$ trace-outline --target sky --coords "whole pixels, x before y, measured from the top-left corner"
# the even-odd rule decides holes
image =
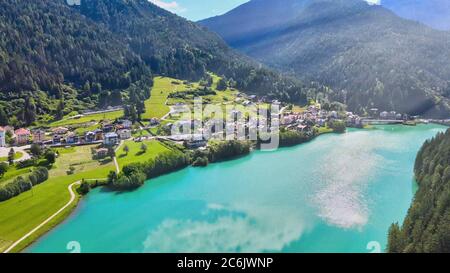
[[[149,0],[157,5],[181,16],[193,21],[196,21],[214,16],[223,14],[232,9],[248,1],[249,0]]]
[[[148,0],[161,7],[179,15],[193,21],[196,21],[214,16],[223,14],[232,9],[250,0]],[[380,0],[365,0],[368,2],[374,4],[379,4]]]

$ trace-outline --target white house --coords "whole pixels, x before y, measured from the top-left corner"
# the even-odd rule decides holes
[[[127,129],[121,129],[123,130],[118,130],[117,133],[118,134],[120,139],[127,139],[131,138],[131,130]]]
[[[5,147],[6,145],[6,130],[2,127],[0,127],[0,147]]]
[[[132,126],[132,122],[129,120],[123,120],[122,119],[121,124],[123,127],[123,128],[128,129],[130,129]]]
[[[115,132],[111,132],[106,134],[105,135],[104,140],[104,144],[107,145],[115,145],[119,143],[119,138],[118,134],[114,133]]]

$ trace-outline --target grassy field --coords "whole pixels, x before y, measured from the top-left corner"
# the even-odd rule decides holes
[[[49,180],[36,186],[31,190],[23,193],[16,197],[0,203],[0,252],[4,251],[8,246],[35,227],[51,215],[57,211],[69,201],[70,197],[67,187],[72,183],[84,179],[101,179],[106,177],[110,170],[114,170],[114,166],[112,162],[102,163],[91,160],[90,146],[80,146],[82,147],[70,148],[68,150],[60,149],[60,155],[50,172],[50,176]],[[72,206],[66,210],[55,219],[19,245],[15,250],[20,250],[64,219],[76,205],[75,201]],[[67,175],[66,172],[69,166],[75,164],[76,172],[72,175]]]
[[[15,152],[14,159],[16,160],[22,158],[23,154],[22,152]],[[0,162],[3,162],[8,160],[8,159],[7,155],[6,157],[0,157]]]
[[[117,111],[88,115],[75,119],[76,118],[65,117],[64,119],[50,123],[49,127],[50,126],[53,127],[64,126],[75,125],[87,123],[93,121],[98,122],[102,120],[113,120],[117,118],[119,118],[123,116],[123,110],[117,110]]]
[[[82,146],[66,148],[58,148],[57,150],[59,153],[59,158],[53,166],[49,173],[50,177],[55,177],[67,175],[67,172],[71,166],[75,168],[74,172],[77,173],[84,172],[97,169],[102,167],[103,165],[111,163],[109,159],[103,162],[99,162],[99,161],[92,158],[91,148],[94,148],[98,145],[85,145],[87,146]]]
[[[121,169],[125,165],[135,162],[143,162],[156,157],[157,155],[170,150],[158,141],[154,140],[149,141],[138,142],[130,141],[125,141],[123,145],[120,148],[117,153],[117,157],[118,163]],[[141,145],[144,144],[147,146],[147,151],[144,153],[141,152]],[[123,148],[126,144],[129,148],[129,151],[127,155],[123,150]]]
[[[145,101],[145,106],[146,112],[142,116],[143,119],[157,118],[161,118],[168,113],[169,113],[170,109],[166,104],[169,94],[173,92],[191,89],[188,85],[183,84],[183,81],[171,78],[165,77],[154,77],[154,83],[153,87],[151,91],[151,98]]]
[[[193,98],[182,99],[168,98],[171,93],[179,91],[184,91],[195,90],[202,88],[199,82],[188,83],[176,79],[165,77],[156,77],[154,80],[154,85],[151,91],[151,98],[145,101],[145,107],[146,111],[141,118],[145,119],[156,118],[161,118],[170,112],[170,105],[174,105],[177,103],[193,104]],[[215,95],[202,96],[203,100],[209,103],[217,104],[233,103],[238,91],[229,88],[223,91],[217,91],[217,84],[220,78],[212,73],[213,82],[210,88],[218,93]]]
[[[0,186],[3,184],[10,182],[14,178],[18,176],[26,174],[30,172],[32,168],[32,167],[23,168],[21,169],[17,169],[14,165],[12,168],[11,166],[1,179],[0,177]]]

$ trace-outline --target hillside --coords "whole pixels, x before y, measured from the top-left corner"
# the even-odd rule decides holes
[[[441,30],[450,30],[450,1],[446,0],[413,0],[415,1],[407,0],[381,0],[381,5],[393,11],[398,15],[405,18],[421,22],[431,27]]]
[[[35,0],[37,1],[12,0],[0,2],[0,97],[2,110],[14,118],[10,121],[15,125],[22,123],[32,123],[36,117],[27,117],[24,108],[33,104],[37,115],[50,114],[55,115],[60,99],[66,99],[65,111],[76,110],[87,107],[93,107],[100,96],[104,96],[106,104],[112,105],[121,103],[120,98],[116,101],[108,99],[110,94],[101,90],[122,90],[128,88],[132,82],[136,82],[150,73],[148,69],[138,56],[131,51],[120,39],[105,29],[89,21],[67,6],[64,1]]]
[[[415,166],[415,173],[419,188],[402,226],[400,228],[397,223],[392,225],[389,232],[388,252],[409,252],[411,253],[424,252],[428,253],[433,252],[450,252],[450,129],[447,132],[438,134],[435,138],[425,143],[417,155]]]
[[[374,108],[435,117],[448,117],[450,113],[449,99],[450,95],[450,65],[442,56],[450,55],[450,34],[431,29],[421,24],[400,18],[390,11],[380,6],[368,4],[361,0],[286,0],[281,4],[275,0],[253,0],[223,15],[205,20],[199,23],[218,33],[233,47],[266,64],[291,74],[306,81],[312,80],[320,82],[340,91],[333,94],[333,99],[347,104],[351,110],[361,112]]]
[[[161,75],[190,80],[197,80],[207,76],[208,71],[225,77],[230,84],[244,91],[299,103],[306,102],[307,93],[315,93],[315,87],[307,87],[296,79],[288,78],[270,70],[229,48],[220,37],[195,24],[162,9],[145,0],[83,0],[81,6],[68,6],[65,0],[40,0],[34,1],[15,0],[0,2],[0,28],[2,35],[0,41],[0,114],[8,112],[9,120],[0,115],[0,122],[16,125],[33,124],[38,119],[53,120],[73,111],[125,104],[129,103],[128,99],[142,101],[148,98],[152,75]]]

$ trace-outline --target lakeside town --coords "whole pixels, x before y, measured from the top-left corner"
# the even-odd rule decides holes
[[[288,130],[300,132],[307,132],[315,128],[326,128],[331,121],[339,121],[345,123],[345,127],[361,128],[373,124],[395,124],[414,125],[418,123],[427,123],[431,122],[446,125],[450,124],[450,120],[440,120],[422,119],[393,111],[380,111],[375,108],[370,110],[370,115],[363,117],[348,111],[324,111],[319,103],[314,103],[300,110],[294,111],[292,105],[286,105],[277,100],[268,101],[265,97],[259,98],[255,95],[246,95],[240,92],[235,101],[238,106],[251,107],[270,104],[282,107],[279,115],[272,115],[268,117],[269,121],[259,115],[257,119],[242,119],[246,111],[241,108],[233,109],[227,114],[231,116],[232,122],[223,123],[223,130],[214,127],[217,121],[213,119],[203,120],[177,120],[188,106],[183,103],[176,103],[167,115],[176,122],[161,123],[162,119],[153,118],[148,121],[148,126],[143,128],[142,123],[134,123],[127,119],[119,118],[113,121],[103,120],[98,122],[92,121],[96,128],[82,133],[77,132],[78,126],[62,126],[46,128],[14,128],[10,126],[0,127],[0,154],[5,155],[8,148],[26,153],[31,144],[35,144],[48,147],[59,147],[98,144],[99,148],[95,150],[94,157],[99,158],[105,157],[107,153],[107,147],[116,146],[123,140],[132,139],[137,142],[142,140],[142,131],[147,138],[161,138],[184,144],[188,148],[194,149],[207,146],[207,139],[201,135],[207,127],[212,128],[213,134],[212,138],[218,138],[223,137],[223,131],[239,131],[242,127],[247,133],[252,130],[271,130],[263,124],[271,124],[274,118],[278,119],[280,127]],[[191,135],[171,136],[170,132],[174,126],[194,128]],[[159,131],[161,135],[152,134],[149,129],[158,127],[165,129]],[[72,119],[84,118],[85,115],[80,114],[72,117]],[[21,157],[22,161],[30,157]]]

